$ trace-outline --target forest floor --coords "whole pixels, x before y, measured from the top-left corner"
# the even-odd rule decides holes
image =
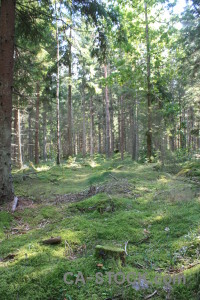
[[[10,212],[8,204],[1,208],[0,213],[0,300],[7,300],[48,300],[66,300],[151,299],[167,299],[186,300],[199,299],[200,281],[200,170],[198,161],[168,165],[162,168],[159,164],[135,164],[128,156],[122,163],[118,154],[108,161],[99,155],[95,156],[93,160],[80,158],[72,159],[59,167],[49,163],[34,167],[34,165],[28,166],[21,170],[13,170],[15,189],[15,193],[19,198],[19,205],[14,213]],[[126,249],[127,254],[124,262],[111,256],[99,258],[95,256],[95,245],[110,246],[113,251],[117,248]],[[112,276],[109,283],[109,272],[116,274],[121,271],[125,276],[132,271],[131,286],[127,280],[121,285],[115,282],[122,281],[123,275],[116,277]],[[57,245],[43,245],[40,241],[53,237],[61,236],[62,242]],[[68,285],[63,280],[65,272],[73,272],[71,278],[74,284]],[[96,283],[96,272],[102,272],[103,284]],[[176,279],[178,274],[181,280],[168,284],[171,278]],[[85,285],[79,273],[81,272],[86,280]]]

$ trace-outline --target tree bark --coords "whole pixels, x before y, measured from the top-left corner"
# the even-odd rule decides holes
[[[138,117],[138,106],[139,108],[138,101],[138,96],[136,91],[136,97],[135,112],[135,122],[136,138],[136,155],[135,157],[136,161],[138,160],[139,154],[139,132]]]
[[[131,121],[132,129],[132,160],[136,161],[137,159],[137,130],[136,126],[137,128],[136,113],[136,105],[134,105],[134,110],[131,112],[132,116],[131,115],[132,119],[132,123]]]
[[[71,84],[72,78],[72,41],[71,43],[72,37],[72,31],[70,26],[69,43],[69,77],[68,94],[68,116],[67,137],[68,150],[67,153],[67,159],[69,156],[73,156],[73,152],[72,135],[72,82]]]
[[[16,167],[17,165],[17,149],[18,151],[17,146],[17,136],[18,120],[18,113],[17,106],[14,110],[14,159]]]
[[[121,125],[120,123],[121,127],[120,125],[121,130],[120,137],[120,147],[121,155],[121,159],[124,160],[124,129],[125,131],[124,124],[124,111],[123,104],[124,106],[123,101],[123,96],[121,96],[121,102],[120,100],[121,108],[121,112],[120,116],[121,115],[120,121]]]
[[[35,163],[36,165],[39,164],[39,110],[40,94],[39,96],[40,89],[39,82],[37,82],[37,91],[36,108],[35,125]]]
[[[46,161],[47,159],[47,153],[46,148],[47,138],[46,134],[47,136],[47,129],[46,131],[47,127],[46,129],[47,125],[47,105],[46,100],[44,100],[43,105],[43,110],[44,108],[43,115],[43,160]]]
[[[85,109],[85,94],[83,93],[82,103],[83,119],[83,137],[82,152],[84,158],[86,155],[86,124]]]
[[[118,141],[117,150],[119,150],[120,152],[121,146],[121,101],[119,96],[118,101]]]
[[[101,142],[102,138],[101,131],[101,116],[99,111],[98,116],[98,152],[100,155],[102,151],[101,150]]]
[[[32,133],[31,120],[31,116],[32,112],[31,114],[32,109],[29,109],[28,112],[28,157],[31,162],[33,158],[33,142]]]
[[[94,114],[93,103],[93,99],[91,95],[90,100],[90,156],[93,157],[94,153]]]
[[[1,0],[0,23],[0,204],[6,201],[12,201],[14,197],[13,187],[11,173],[11,141],[12,107],[12,88],[13,84],[14,48],[15,14],[15,0]]]
[[[103,124],[102,122],[103,134],[103,146],[102,153],[106,154],[106,120],[105,105],[105,98],[103,94],[103,113],[102,120]]]
[[[105,89],[105,96],[106,112],[106,155],[108,159],[110,156],[110,106],[109,101],[108,88],[106,84]],[[107,65],[104,65],[104,78],[107,79]]]
[[[146,39],[147,57],[147,97],[148,113],[147,111],[148,119],[148,127],[146,135],[147,135],[147,157],[149,162],[151,162],[152,152],[152,121],[151,94],[151,86],[150,79],[151,73],[150,64],[151,60],[150,53],[150,45],[149,32],[148,13],[147,8],[147,4],[145,1],[145,14],[146,32]]]
[[[56,32],[57,50],[57,77],[56,94],[56,100],[57,108],[56,106],[57,118],[57,165],[60,165],[60,103],[59,98],[60,80],[60,76],[59,59],[59,36],[58,27],[58,23],[56,20]],[[56,12],[57,14],[57,9]]]
[[[115,140],[114,131],[114,117],[113,108],[113,104],[112,89],[110,92],[110,128],[111,140],[110,138],[111,142],[111,152],[112,156],[114,152],[114,138]]]
[[[16,149],[17,147],[16,155],[17,153],[16,159],[16,163],[17,167],[22,168],[23,164],[22,157],[22,153],[21,136],[21,120],[20,111],[19,107],[15,110],[17,110],[16,115],[17,119],[16,120],[16,130],[15,134],[16,140]]]

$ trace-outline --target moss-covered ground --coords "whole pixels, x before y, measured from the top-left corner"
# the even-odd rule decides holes
[[[66,299],[70,300],[143,299],[147,296],[153,294],[152,299],[168,299],[187,300],[200,299],[200,264],[200,206],[199,165],[198,161],[177,165],[163,167],[155,164],[139,164],[132,162],[128,156],[122,163],[116,154],[113,159],[107,160],[100,156],[95,156],[93,160],[77,158],[58,167],[52,164],[44,164],[37,167],[28,166],[22,170],[13,170],[15,189],[15,194],[29,200],[30,205],[21,206],[13,214],[9,212],[6,205],[0,210],[0,300],[6,300],[62,300]],[[94,186],[98,187],[105,184],[109,185],[111,189],[76,203],[52,202],[58,195],[80,192]],[[126,249],[127,253],[125,264],[113,258],[95,258],[95,246],[100,245],[109,247]],[[129,274],[133,273],[130,281],[135,283],[131,286],[127,280],[121,285],[116,283],[112,275],[110,284],[108,272]],[[59,236],[63,239],[60,245],[42,245],[41,241],[52,236]],[[177,275],[185,276],[185,282],[167,284],[167,277]],[[63,280],[65,272],[73,272],[70,278],[75,284],[67,285]],[[102,272],[104,283],[98,284],[95,277],[97,272]],[[79,271],[83,274],[84,278],[92,277],[82,284]],[[4,259],[10,254],[16,254],[13,259]],[[117,184],[119,188],[111,188]],[[139,278],[144,275],[146,280]],[[119,276],[118,281],[123,278]]]

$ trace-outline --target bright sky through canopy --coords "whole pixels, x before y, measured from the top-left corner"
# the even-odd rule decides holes
[[[184,8],[186,5],[186,1],[184,0],[178,0],[177,3],[177,4],[174,8],[174,12],[178,14],[181,14],[183,12]]]

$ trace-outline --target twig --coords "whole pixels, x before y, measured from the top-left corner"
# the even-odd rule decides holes
[[[137,268],[141,269],[145,269],[145,267],[139,263],[137,262],[134,263],[134,264]]]
[[[151,294],[149,295],[144,298],[146,300],[151,298],[157,294],[157,290],[156,290]]]
[[[111,297],[104,299],[107,300],[114,300],[122,296],[122,294],[118,294],[112,297],[111,299]]]
[[[117,181],[118,181],[118,179],[110,173],[109,175]]]
[[[68,242],[65,240],[65,254],[67,252],[66,247],[67,245],[69,249],[69,254],[72,255],[73,253],[73,251]]]
[[[142,243],[147,241],[151,236],[152,235],[149,235],[145,237],[146,238],[139,240],[141,241],[135,242],[131,242],[129,243],[134,244],[138,245]]]
[[[127,250],[128,243],[130,241],[125,242],[125,251],[126,255],[128,255]]]

